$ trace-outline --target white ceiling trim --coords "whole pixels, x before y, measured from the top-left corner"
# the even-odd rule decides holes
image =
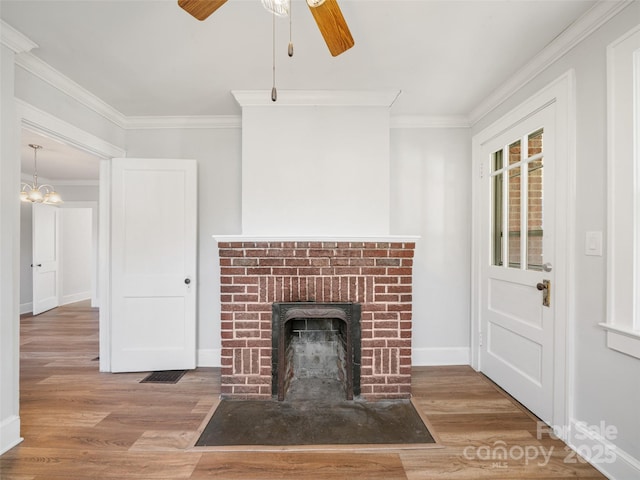
[[[469,113],[469,122],[472,126],[552,64],[563,56],[588,36],[618,13],[631,4],[635,0],[601,0],[551,42],[530,61],[505,82]]]
[[[391,116],[391,128],[418,129],[443,128],[469,128],[470,124],[468,118],[462,115],[456,116],[425,116],[403,115]]]
[[[237,115],[220,115],[206,116],[131,116],[126,118],[125,124],[125,128],[130,130],[141,129],[172,129],[176,128],[195,129],[201,128],[206,129],[241,128],[241,116]]]
[[[28,52],[32,49],[38,47],[38,45],[23,34],[5,22],[0,19],[0,43],[6,46],[16,53]]]
[[[126,123],[126,117],[118,111],[92,93],[85,89],[51,66],[31,53],[24,53],[16,56],[16,65],[46,82],[86,107],[92,110],[118,126],[124,128]]]

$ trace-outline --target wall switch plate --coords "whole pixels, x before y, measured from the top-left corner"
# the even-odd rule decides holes
[[[585,245],[585,255],[594,256],[602,256],[602,242],[603,237],[601,231],[592,231],[586,232]]]

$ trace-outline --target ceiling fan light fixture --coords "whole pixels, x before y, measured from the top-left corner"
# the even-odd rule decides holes
[[[308,5],[308,6],[313,8],[321,6],[324,2],[325,4],[325,0],[306,0]]]
[[[264,7],[270,12],[278,16],[285,17],[289,15],[290,7],[290,0],[261,0]]]

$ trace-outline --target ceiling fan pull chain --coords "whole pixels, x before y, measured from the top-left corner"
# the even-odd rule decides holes
[[[272,34],[273,40],[272,48],[273,62],[273,84],[271,94],[271,98],[273,102],[277,101],[276,77],[276,50],[275,46],[276,40],[275,28],[276,16],[277,15],[273,14]]]
[[[289,24],[290,28],[289,34],[290,34],[288,49],[288,57],[292,57],[294,53],[294,49],[292,37],[292,18],[293,4],[294,3],[290,2],[289,14],[290,26]]]

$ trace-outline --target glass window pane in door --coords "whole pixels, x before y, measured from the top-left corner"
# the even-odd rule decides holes
[[[528,210],[527,233],[527,268],[531,270],[542,270],[543,258],[543,205],[543,188],[544,184],[543,179],[543,157],[537,160],[529,162],[528,167]],[[540,130],[530,135],[528,139],[530,157],[542,153],[543,143],[543,131]]]
[[[518,141],[510,145],[509,146],[509,165],[513,165],[521,160],[521,143],[522,142]]]
[[[509,238],[508,242],[509,260],[509,267],[520,268],[521,260],[521,247],[520,243],[521,233],[520,234],[521,222],[521,166],[508,171],[509,176],[508,195],[508,232]]]
[[[504,173],[496,174],[492,179],[492,228],[491,233],[492,265],[503,266],[503,244],[502,240],[503,236],[503,181]]]
[[[491,215],[492,215],[491,226],[491,239],[492,265],[503,266],[503,242],[502,242],[504,226],[503,225],[503,183],[504,173],[492,175],[491,182],[492,193],[491,191],[492,204]],[[491,171],[494,172],[503,168],[503,152],[502,149],[492,153],[491,164]]]
[[[503,152],[502,150],[498,150],[492,154],[492,167],[491,171],[494,172],[503,168]]]

